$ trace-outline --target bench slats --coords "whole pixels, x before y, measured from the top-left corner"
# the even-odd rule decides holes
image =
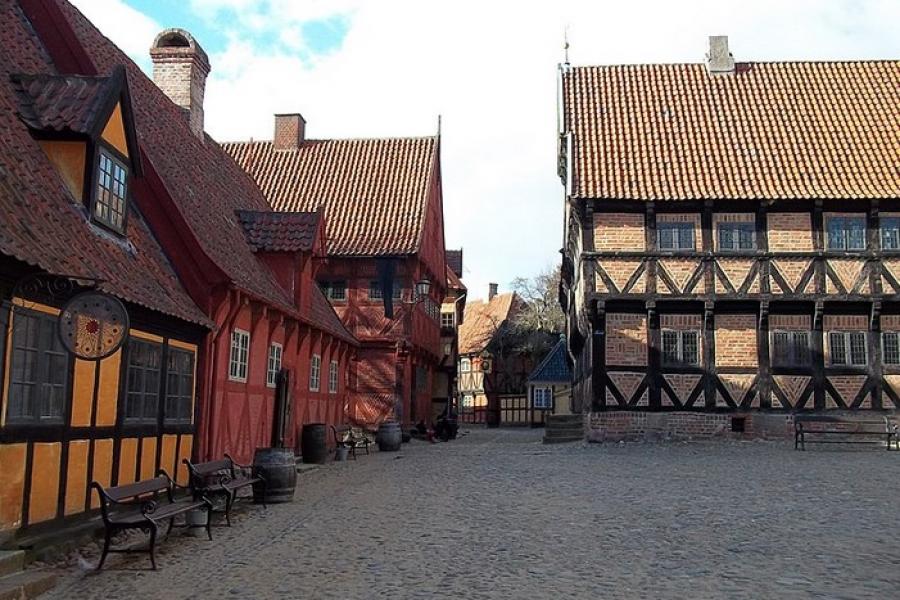
[[[112,500],[118,502],[124,500],[168,490],[169,486],[169,480],[165,477],[161,476],[156,478],[104,489],[105,494]]]

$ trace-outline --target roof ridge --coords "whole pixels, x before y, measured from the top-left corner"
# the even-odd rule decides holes
[[[344,138],[340,137],[326,138],[305,138],[298,148],[290,149],[291,150],[301,149],[304,143],[311,142],[345,142],[386,141],[437,140],[439,136],[434,135],[430,136],[400,136],[378,137],[350,137]],[[272,144],[275,140],[267,139],[251,139],[247,140],[219,141],[219,145],[254,144]],[[278,150],[282,152],[286,150]]]
[[[895,58],[859,59],[834,59],[818,60],[814,59],[792,60],[751,60],[735,61],[735,65],[773,65],[796,64],[865,64],[900,63],[900,57]],[[633,67],[651,67],[690,66],[707,68],[705,62],[636,62],[634,63],[590,64],[580,65],[571,65],[567,68],[573,70],[579,69],[602,68]]]

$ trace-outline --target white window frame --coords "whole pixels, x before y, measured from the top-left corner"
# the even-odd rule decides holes
[[[309,382],[309,390],[317,393],[320,389],[321,358],[319,354],[313,354],[310,361]]]
[[[441,323],[441,327],[448,328],[454,328],[456,324],[456,316],[454,312],[441,312],[440,315]]]
[[[468,358],[460,358],[460,373],[467,373],[471,372],[472,365],[471,364],[471,360]]]
[[[862,330],[834,330],[826,332],[826,337],[828,345],[828,366],[847,367],[865,367],[868,362],[868,347],[867,332]],[[863,340],[861,360],[853,361],[854,356],[852,344],[852,338],[856,335],[861,335]],[[838,337],[842,338],[843,348],[843,362],[835,362],[835,355],[833,345],[834,337]],[[856,358],[860,358],[857,354]]]
[[[329,366],[329,394],[336,394],[338,391],[338,386],[339,364],[337,360],[331,360]]]
[[[665,367],[676,367],[680,366],[699,367],[702,361],[702,350],[701,345],[702,335],[700,331],[695,329],[687,329],[683,330],[679,329],[664,328],[660,330],[660,344],[661,364]],[[664,338],[667,333],[674,333],[677,337],[676,361],[669,361],[665,352],[665,345]],[[692,333],[695,339],[696,354],[693,361],[685,360],[685,334]]]
[[[666,251],[683,252],[696,250],[696,229],[694,221],[682,221],[658,219],[657,226],[657,245],[659,250]],[[663,245],[663,229],[672,229],[672,244],[669,248]],[[686,231],[690,233],[690,243],[682,238]]]
[[[882,338],[882,349],[883,363],[886,365],[891,365],[893,366],[900,365],[900,332],[894,331],[884,331],[881,336]],[[894,358],[889,356],[887,349],[887,345],[886,340],[893,337],[893,345],[898,348],[897,357],[897,361],[889,361],[888,358]]]
[[[267,387],[274,388],[276,385],[277,375],[281,368],[283,352],[283,347],[280,343],[272,342],[269,347],[269,350],[267,362],[267,374],[266,383]]]
[[[533,397],[533,409],[552,410],[554,397],[552,386],[540,386],[533,388],[532,399]]]
[[[245,383],[248,379],[249,361],[250,332],[235,327],[232,332],[231,339],[229,362],[229,380]]]

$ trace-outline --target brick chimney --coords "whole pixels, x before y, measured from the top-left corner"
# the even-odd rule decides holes
[[[273,146],[275,150],[296,150],[301,145],[305,138],[305,128],[306,122],[300,113],[293,113],[291,114],[276,114],[274,131]]]
[[[489,290],[488,299],[489,301],[493,299],[498,293],[498,284],[496,283],[489,283]]]
[[[183,109],[188,119],[192,131],[202,140],[204,129],[204,117],[203,104],[206,79],[210,70],[209,57],[190,33],[181,29],[171,28],[158,33],[150,50],[150,54],[153,65],[153,79],[156,84],[172,101]]]
[[[712,74],[723,73],[734,73],[735,69],[735,62],[732,55],[729,50],[727,36],[709,36],[709,49],[706,56],[708,73]]]

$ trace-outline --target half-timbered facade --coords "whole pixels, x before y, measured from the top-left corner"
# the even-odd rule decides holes
[[[574,401],[577,409],[592,414],[601,429],[613,414],[674,411],[731,416],[816,410],[893,410],[900,406],[900,295],[900,127],[900,63],[893,61],[780,63],[734,63],[724,38],[711,38],[707,64],[561,67],[559,171],[566,190],[566,226],[561,299],[567,311],[570,349],[576,359]],[[703,417],[699,421],[714,429],[727,421]],[[731,423],[744,428],[746,418]]]
[[[351,420],[371,428],[391,413],[407,425],[431,418],[435,372],[441,360],[440,305],[447,291],[440,161],[440,137],[336,140],[306,138],[306,121],[298,114],[276,115],[273,140],[227,143],[224,147],[258,184],[275,211],[317,210],[321,206],[329,224],[326,243],[327,261],[317,273],[319,284],[345,325],[361,343],[354,380],[354,397],[346,409]],[[426,279],[431,284],[427,297],[416,295],[416,284]]]
[[[452,403],[458,396],[457,366],[459,355],[459,329],[464,322],[467,288],[461,280],[463,269],[463,250],[446,250],[447,292],[440,309],[441,343],[441,358],[434,376],[432,396],[432,411],[429,423],[436,422],[437,417],[448,407],[448,402]]]

